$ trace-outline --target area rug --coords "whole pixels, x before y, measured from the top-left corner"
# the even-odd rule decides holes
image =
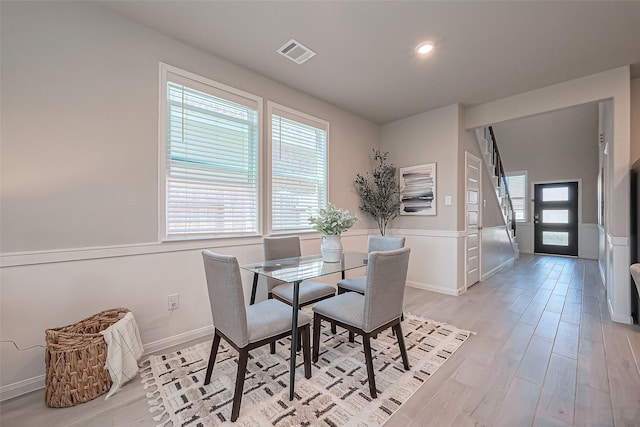
[[[371,341],[378,399],[370,398],[364,354],[360,336],[355,343],[349,343],[346,331],[340,329],[335,336],[323,322],[320,357],[317,363],[312,365],[312,379],[304,379],[301,353],[297,359],[296,379],[294,400],[289,402],[289,338],[279,341],[274,355],[269,354],[269,345],[253,350],[250,354],[239,417],[235,424],[230,423],[231,410],[237,366],[237,352],[222,341],[210,384],[205,386],[204,378],[212,342],[201,343],[183,350],[148,358],[141,370],[142,381],[149,400],[150,410],[159,426],[188,427],[234,425],[245,427],[272,426],[380,426],[411,397],[414,392],[465,342],[471,333],[446,324],[407,314],[402,324],[411,370],[404,371],[396,339],[389,330]]]

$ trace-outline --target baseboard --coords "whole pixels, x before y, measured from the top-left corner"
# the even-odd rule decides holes
[[[631,316],[616,316],[614,312],[610,300],[607,300],[607,304],[610,316],[612,321],[625,324],[633,324],[633,317]]]
[[[483,281],[489,278],[497,273],[501,270],[507,267],[512,266],[515,262],[515,258],[511,258],[494,268],[488,272],[482,275],[481,280]]]
[[[209,325],[204,327],[145,344],[143,345],[144,349],[143,358],[148,355],[201,338],[212,335],[214,330],[213,325]],[[38,376],[0,387],[0,402],[41,389],[45,388],[45,375]]]
[[[204,327],[159,340],[143,345],[144,349],[144,355],[148,355],[175,346],[185,343],[189,341],[213,335],[214,329],[212,324]]]
[[[0,387],[0,402],[25,394],[34,391],[44,388],[45,379],[45,375],[40,375],[38,376]]]
[[[419,289],[426,290],[448,295],[454,296],[458,296],[464,292],[464,287],[453,292],[451,289],[439,286],[431,285],[423,283],[411,281],[407,281],[407,286]]]

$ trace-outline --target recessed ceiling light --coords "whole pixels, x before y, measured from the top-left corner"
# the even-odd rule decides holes
[[[433,50],[434,48],[434,43],[429,41],[430,42],[424,42],[420,44],[416,47],[416,52],[419,54],[423,55],[427,54]]]

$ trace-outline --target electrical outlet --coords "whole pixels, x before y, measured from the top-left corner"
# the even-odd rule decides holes
[[[170,294],[172,295],[168,295],[168,310],[171,311],[179,308],[179,294]]]

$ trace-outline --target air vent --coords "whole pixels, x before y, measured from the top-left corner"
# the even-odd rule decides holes
[[[283,45],[277,52],[296,63],[300,65],[305,62],[312,57],[316,55],[316,53],[310,49],[306,47],[299,42],[293,39]]]

